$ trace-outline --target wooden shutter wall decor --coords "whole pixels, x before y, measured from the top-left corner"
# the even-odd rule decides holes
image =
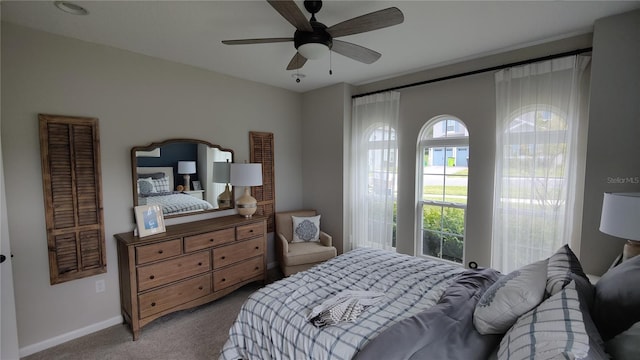
[[[106,272],[106,256],[102,193],[98,119],[55,115],[39,114],[40,139],[46,224],[51,285]]]
[[[274,160],[274,138],[273,133],[261,132],[250,132],[250,163],[262,163],[262,172],[263,186],[252,187],[252,195],[257,199],[257,207],[256,214],[267,216],[267,232],[274,232],[275,226],[275,183]]]

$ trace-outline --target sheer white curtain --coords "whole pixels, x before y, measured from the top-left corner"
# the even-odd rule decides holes
[[[351,239],[349,248],[364,247],[371,247],[389,249],[395,247],[394,214],[394,207],[396,200],[397,168],[397,143],[396,132],[398,120],[400,94],[396,92],[387,92],[353,99],[352,107],[352,128],[351,149],[349,218]]]
[[[570,56],[501,70],[495,74],[497,130],[492,249],[492,267],[505,272],[549,256],[567,242],[575,250],[579,243],[586,148],[586,135],[587,115],[585,101],[588,91],[588,65],[591,57],[581,56]]]

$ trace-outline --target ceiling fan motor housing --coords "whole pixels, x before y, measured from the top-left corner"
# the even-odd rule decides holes
[[[327,27],[323,24],[319,22],[315,21],[309,21],[314,31],[310,32],[296,30],[294,34],[294,45],[297,50],[301,45],[309,43],[318,43],[326,45],[330,50],[332,46],[332,38],[330,34],[326,31]]]

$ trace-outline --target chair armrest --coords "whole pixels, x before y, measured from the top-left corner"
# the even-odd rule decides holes
[[[330,247],[332,246],[332,236],[322,231],[320,231],[319,239],[321,244],[325,246]]]
[[[288,242],[282,234],[278,233],[277,234],[278,240],[280,245],[281,253],[282,258],[284,258],[288,252]]]

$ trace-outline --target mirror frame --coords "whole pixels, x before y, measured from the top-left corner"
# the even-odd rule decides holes
[[[166,145],[185,142],[190,143],[203,144],[208,146],[211,148],[216,148],[221,151],[231,153],[231,161],[233,164],[234,158],[234,152],[232,149],[224,148],[222,146],[203,140],[187,138],[172,138],[142,146],[134,146],[131,150],[131,167],[132,183],[133,205],[134,207],[139,205],[138,202],[137,181],[138,181],[136,152],[141,151],[149,151]],[[218,208],[210,210],[206,210],[199,212],[192,212],[180,214],[164,215],[164,219],[166,219],[204,214],[214,212],[228,210],[233,210],[235,207],[235,187],[231,187],[231,191],[232,195],[231,200],[231,204],[229,208]]]

